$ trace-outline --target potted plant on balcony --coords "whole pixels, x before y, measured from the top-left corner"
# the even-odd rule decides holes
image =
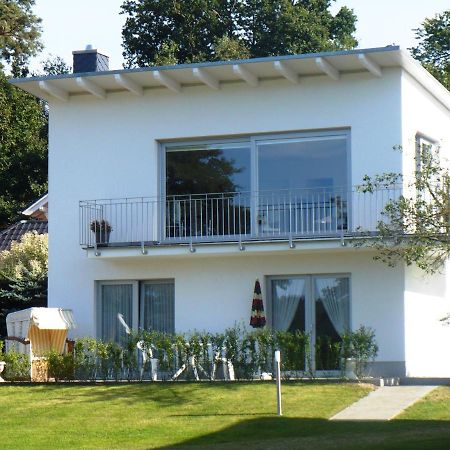
[[[93,220],[90,225],[91,231],[95,233],[95,239],[97,244],[105,244],[109,243],[110,235],[112,228],[107,220],[101,219],[103,220]]]

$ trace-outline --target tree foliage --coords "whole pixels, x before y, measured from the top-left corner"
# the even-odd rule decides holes
[[[343,7],[334,17],[329,10],[332,0],[193,0],[188,2],[181,0],[124,0],[121,13],[126,15],[126,21],[122,33],[126,67],[194,62],[300,53],[353,48],[358,43],[354,37],[356,18],[352,10]]]
[[[447,162],[439,155],[439,147],[424,144],[417,149],[416,162],[416,170],[412,181],[403,180],[400,174],[391,173],[373,177],[366,176],[363,184],[358,188],[364,192],[372,192],[381,187],[390,187],[396,183],[405,181],[406,188],[398,199],[390,201],[383,212],[384,218],[378,222],[377,228],[378,234],[374,239],[363,240],[359,245],[369,245],[375,248],[379,253],[375,258],[393,266],[402,261],[409,265],[415,264],[427,273],[435,273],[442,269],[450,256],[450,175]]]
[[[47,300],[48,252],[48,235],[40,235],[35,232],[30,232],[23,235],[19,242],[13,242],[10,250],[0,252],[0,335],[5,335],[5,321],[6,315],[10,312],[34,306],[47,306]]]
[[[42,20],[32,13],[32,8],[35,4],[35,0],[0,0],[0,69],[3,69],[2,61],[11,65],[12,72],[16,76],[21,75],[26,67],[29,57],[34,56],[42,49],[42,45],[40,41],[41,29],[40,24]]]
[[[52,75],[67,74],[71,72],[73,68],[66,63],[64,59],[58,56],[49,55],[45,60],[41,61],[43,73],[43,75],[48,76]]]
[[[47,234],[38,234],[36,231],[25,233],[19,241],[12,242],[10,250],[0,251],[0,277],[11,279],[22,279],[31,274],[38,277],[42,276],[46,277],[48,270],[48,238]]]
[[[416,38],[419,42],[417,46],[411,49],[413,56],[423,64],[430,72],[434,76],[448,89],[450,89],[450,9],[434,16],[435,17],[425,19],[420,28],[416,29]]]
[[[47,191],[47,115],[43,103],[31,95],[15,87],[8,83],[8,79],[0,70],[0,210],[0,227],[5,227],[20,218],[20,212]]]

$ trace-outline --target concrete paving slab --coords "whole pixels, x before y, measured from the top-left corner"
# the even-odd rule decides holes
[[[351,405],[331,418],[330,420],[375,420],[384,421],[391,420],[405,409],[433,390],[436,386],[390,386],[388,387],[380,387],[370,393],[365,397]]]

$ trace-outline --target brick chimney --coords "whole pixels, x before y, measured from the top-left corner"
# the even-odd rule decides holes
[[[93,48],[92,45],[87,45],[85,50],[72,51],[73,57],[73,73],[79,73],[92,72],[105,71],[109,70],[109,56],[104,52]]]

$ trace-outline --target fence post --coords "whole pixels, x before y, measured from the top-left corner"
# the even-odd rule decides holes
[[[277,414],[278,416],[282,416],[281,394],[281,372],[280,367],[281,359],[281,355],[279,350],[276,350],[274,360],[275,358],[276,372],[277,396]]]

